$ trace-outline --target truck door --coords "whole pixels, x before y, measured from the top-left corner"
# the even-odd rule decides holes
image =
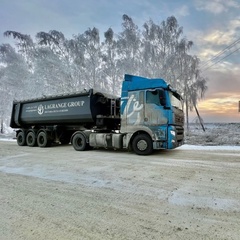
[[[152,90],[147,90],[146,93],[145,115],[144,119],[145,121],[145,125],[151,126],[162,125],[167,124],[168,120],[167,119],[167,114],[165,109],[164,108],[166,104],[166,102],[165,91],[162,89],[154,89]]]

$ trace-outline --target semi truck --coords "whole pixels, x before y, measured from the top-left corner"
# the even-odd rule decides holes
[[[127,149],[134,152],[139,155],[150,155],[154,150],[163,149],[173,149],[183,144],[184,138],[184,116],[181,96],[163,79],[152,79],[136,76],[126,74],[122,84],[121,97],[114,96],[110,94],[98,91],[94,89],[85,90],[74,94],[51,96],[28,100],[13,102],[10,126],[15,129],[16,133],[17,142],[19,146],[31,146],[48,147],[54,143],[67,144],[71,143],[74,149],[78,151],[83,151],[88,149],[97,148]]]

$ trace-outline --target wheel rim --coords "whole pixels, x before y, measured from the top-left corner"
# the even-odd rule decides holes
[[[132,148],[135,153],[139,155],[147,155],[151,154],[153,150],[153,146],[151,137],[147,134],[141,133],[143,134],[139,134],[135,136],[134,137],[132,143]]]
[[[81,147],[83,145],[83,141],[82,138],[79,137],[76,142],[77,144],[77,145]]]
[[[137,147],[140,151],[143,151],[147,149],[148,145],[146,141],[144,140],[140,140],[139,142],[138,140]]]
[[[33,142],[33,137],[31,136],[29,136],[28,139],[29,144],[32,144]]]
[[[19,143],[23,143],[23,139],[22,135],[19,135],[18,139],[19,141]]]
[[[39,137],[39,142],[41,145],[44,144],[44,137],[42,136]]]

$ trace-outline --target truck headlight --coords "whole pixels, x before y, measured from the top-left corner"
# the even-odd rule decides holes
[[[170,130],[171,136],[172,134],[175,138],[176,135],[176,132],[174,130]]]

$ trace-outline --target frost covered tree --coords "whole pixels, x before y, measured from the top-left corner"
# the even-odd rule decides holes
[[[120,89],[122,76],[121,72],[122,68],[121,60],[119,59],[118,50],[117,40],[115,39],[114,38],[114,33],[113,31],[110,27],[104,34],[105,40],[102,44],[102,61],[101,66],[102,72],[102,76],[106,81],[106,83],[109,87],[112,93],[115,94],[120,95]]]
[[[17,50],[18,48],[18,53],[21,54],[28,66],[28,70],[33,71],[34,66],[33,65],[36,55],[35,45],[30,35],[24,34],[14,31],[6,31],[5,33],[4,31],[4,36],[8,37],[12,37],[11,36],[18,41],[16,44]]]
[[[101,43],[99,30],[95,27],[91,28],[68,39],[60,32],[56,30],[52,30],[48,32],[38,32],[34,41],[29,35],[13,31],[6,31],[4,36],[10,36],[17,40],[15,54],[22,58],[18,60],[19,66],[25,69],[21,73],[24,79],[24,84],[19,88],[25,91],[28,97],[32,97],[78,91],[89,88],[96,88],[100,90],[107,91],[119,95],[121,83],[125,74],[129,74],[138,75],[150,78],[163,78],[182,93],[184,100],[186,111],[186,118],[188,123],[188,111],[196,108],[198,102],[203,96],[206,90],[206,80],[201,74],[199,70],[199,59],[195,56],[191,56],[190,51],[194,43],[186,39],[183,35],[183,28],[179,26],[176,18],[172,16],[157,24],[150,20],[143,24],[143,29],[139,29],[130,16],[124,14],[122,18],[122,31],[116,34],[111,27],[104,34],[104,41]],[[3,57],[0,62],[0,78],[3,84],[9,85],[10,79],[14,79],[13,74],[10,70],[11,66],[10,62],[15,60],[10,60],[7,65]],[[20,94],[21,91],[14,85],[12,90],[14,94],[17,92],[20,99],[24,96]]]
[[[82,76],[83,80],[84,88],[100,88],[100,89],[104,88],[104,84],[105,84],[103,79],[101,79],[101,69],[100,71],[101,63],[101,46],[100,41],[99,30],[95,27],[91,29],[90,28],[82,34],[77,35],[74,40],[78,43],[79,47],[83,52],[83,59],[82,57],[83,62],[82,66],[83,70],[83,75]]]
[[[186,120],[188,124],[188,111],[196,107],[198,100],[203,97],[206,90],[206,79],[199,75],[199,59],[195,56],[190,55],[189,52],[193,45],[193,41],[189,41],[184,37],[182,37],[183,33],[182,27],[179,27],[176,17],[172,16],[163,21],[158,25],[151,20],[144,24],[143,38],[142,42],[143,48],[143,65],[142,70],[143,69],[142,75],[145,75],[153,77],[159,77],[163,78],[182,93],[184,100],[186,111]]]
[[[52,94],[65,93],[70,91],[71,87],[74,83],[74,79],[72,75],[71,62],[72,62],[71,57],[69,53],[68,41],[61,32],[53,30],[47,33],[45,32],[41,32],[37,33],[36,38],[38,43],[37,52],[38,52],[36,60],[36,67],[34,72],[34,76],[38,79],[42,79],[41,83],[45,90],[45,94]]]
[[[165,79],[171,83],[172,81],[172,71],[174,63],[174,60],[177,54],[177,48],[182,32],[182,28],[178,26],[176,18],[172,16],[166,19],[166,21],[162,21],[159,25],[150,20],[143,25],[144,28],[143,33],[143,53],[145,69],[146,73],[152,77],[158,77],[160,76]]]
[[[124,14],[122,18],[123,19],[122,28],[123,26],[123,31],[118,34],[118,42],[117,40],[118,48],[118,55],[120,59],[121,63],[122,75],[126,73],[131,74],[140,75],[141,50],[140,45],[141,45],[140,32],[137,25],[133,22],[132,18],[125,14]]]
[[[7,44],[2,44],[0,47],[0,98],[1,102],[0,109],[0,113],[1,125],[9,119],[13,99],[18,99],[26,97],[26,94],[24,90],[26,86],[26,79],[29,77],[30,73],[28,72],[26,63],[21,55],[17,53],[11,45]],[[2,126],[0,131],[3,131]]]

